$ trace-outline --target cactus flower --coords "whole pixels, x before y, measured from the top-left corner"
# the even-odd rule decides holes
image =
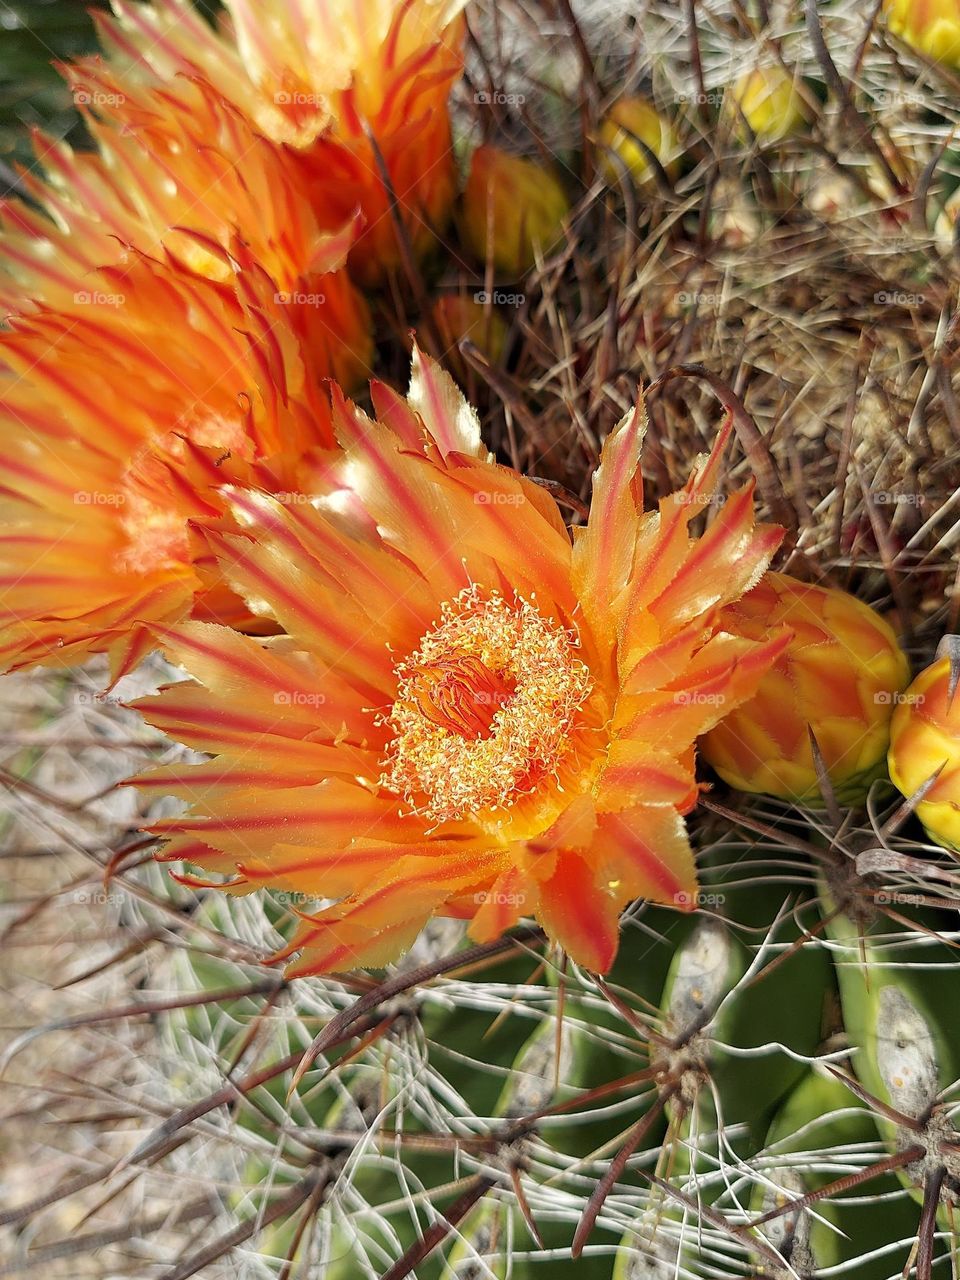
[[[781,140],[800,130],[808,118],[808,111],[797,86],[796,79],[790,75],[778,63],[748,71],[737,80],[731,92],[732,100],[738,117],[742,117],[752,134],[762,143],[770,144]]]
[[[277,302],[275,284],[235,245],[236,279],[223,284],[138,254],[124,265],[87,277],[74,305],[64,312],[43,308],[14,320],[0,337],[0,361],[8,373],[0,383],[0,417],[5,443],[0,462],[0,669],[43,663],[68,666],[94,652],[109,651],[117,674],[152,646],[133,622],[176,619],[193,613],[247,625],[251,615],[214,575],[190,522],[222,515],[216,489],[231,480],[283,493],[303,490],[333,442],[328,403],[303,359],[304,341],[290,326],[289,308]],[[313,345],[325,340],[321,321]]]
[[[463,65],[462,0],[280,0],[226,0],[220,24],[213,28],[193,6],[180,0],[117,0],[113,16],[97,15],[100,37],[123,94],[136,95],[142,86],[153,87],[189,111],[198,109],[206,84],[213,94],[245,117],[254,131],[290,151],[290,163],[302,166],[323,229],[332,231],[360,208],[366,225],[351,254],[351,269],[363,284],[375,284],[401,261],[389,193],[380,172],[384,165],[398,214],[415,251],[425,252],[449,217],[457,189],[448,102],[450,90]],[[95,58],[78,63],[77,74],[95,86],[102,66]]]
[[[892,32],[913,48],[932,59],[953,67],[960,67],[960,0],[885,0],[884,11],[887,24]]]
[[[671,176],[676,173],[679,144],[670,125],[646,98],[636,96],[623,98],[616,102],[602,122],[599,133],[599,140],[606,153],[601,157],[601,166],[607,181],[612,184],[618,181],[621,167],[625,166],[633,181],[638,185],[650,177],[650,164],[641,142],[653,153]]]
[[[875,777],[882,775],[889,738],[890,719],[898,696],[908,681],[908,664],[890,627],[874,610],[843,591],[806,584],[771,571],[752,592],[726,611],[724,622],[735,633],[760,638],[770,626],[788,625],[795,635],[776,664],[760,683],[756,696],[723,719],[701,742],[702,754],[723,779],[736,789],[817,804],[820,791],[808,730],[812,730],[837,795],[849,803],[861,798]]]
[[[472,253],[483,262],[492,259],[495,268],[510,280],[517,280],[534,266],[538,252],[546,254],[563,238],[563,221],[570,211],[569,201],[557,177],[540,163],[511,155],[493,146],[483,145],[474,152],[463,196],[462,226],[465,243]]]
[[[288,150],[257,133],[245,117],[201,82],[193,83],[197,101],[186,105],[154,88],[146,89],[98,67],[96,77],[69,66],[65,71],[97,149],[74,152],[66,143],[38,138],[38,167],[46,175],[24,174],[24,187],[36,208],[18,198],[0,202],[0,306],[7,315],[42,306],[64,311],[90,291],[87,284],[97,269],[122,262],[128,248],[157,258],[169,253],[197,274],[225,283],[233,278],[230,250],[241,227],[243,243],[292,310],[303,311],[316,347],[317,372],[356,386],[368,378],[373,349],[367,305],[343,268],[357,234],[360,218],[350,215],[338,226],[328,225],[313,206],[309,182]]]
[[[937,779],[915,810],[931,840],[960,853],[960,694],[952,694],[950,659],[944,656],[920,673],[899,701],[893,714],[888,762],[891,780],[905,796],[911,796],[940,769]]]
[[[196,865],[227,891],[247,892],[265,885],[327,901],[303,919],[282,956],[302,952],[291,971],[299,974],[383,966],[409,946],[432,914],[467,919],[473,938],[488,941],[530,915],[578,962],[594,970],[608,970],[617,951],[620,910],[638,896],[692,908],[697,875],[682,816],[695,804],[694,741],[726,712],[751,695],[788,638],[767,630],[755,640],[720,629],[717,613],[757,581],[781,539],[781,529],[754,524],[752,483],[733,495],[707,533],[692,537],[689,523],[717,485],[730,422],[683,489],[644,514],[639,461],[645,418],[639,403],[604,444],[588,523],[571,539],[553,499],[537,484],[493,461],[481,444],[478,419],[446,374],[415,350],[410,400],[374,384],[378,423],[333,390],[333,421],[343,451],[333,459],[335,493],[299,507],[235,487],[223,495],[239,534],[207,529],[208,543],[230,585],[285,633],[263,642],[209,623],[189,622],[156,628],[166,653],[195,677],[136,704],[149,722],[213,758],[201,765],[164,767],[136,780],[140,786],[182,798],[192,810],[151,826],[169,841],[163,857]]]

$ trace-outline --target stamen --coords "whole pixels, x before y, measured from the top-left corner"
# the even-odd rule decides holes
[[[494,591],[485,597],[472,585],[442,607],[440,623],[423,637],[419,649],[395,668],[399,683],[396,701],[384,720],[394,731],[380,783],[405,798],[413,811],[438,823],[486,811],[507,808],[555,776],[569,744],[572,721],[592,689],[588,667],[575,656],[576,638],[519,597],[512,605]]]

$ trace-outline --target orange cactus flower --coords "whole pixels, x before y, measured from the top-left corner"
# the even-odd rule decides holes
[[[369,377],[373,348],[368,307],[343,268],[360,222],[355,216],[333,230],[324,230],[312,206],[309,182],[287,149],[256,134],[248,120],[199,81],[189,106],[162,89],[140,89],[139,94],[104,69],[84,77],[78,67],[65,70],[99,150],[76,153],[66,144],[37,136],[38,159],[48,179],[25,173],[22,182],[36,209],[17,199],[1,203],[0,309],[13,314],[39,304],[64,310],[88,295],[87,281],[98,268],[118,263],[127,247],[155,256],[167,250],[198,273],[223,282],[233,277],[228,251],[239,232],[250,253],[275,283],[276,292],[299,314],[313,341],[318,372],[354,387]]]
[[[162,857],[193,864],[235,893],[265,886],[338,901],[304,918],[282,957],[302,952],[290,971],[300,974],[382,965],[396,958],[433,914],[469,919],[473,938],[491,940],[524,916],[533,916],[578,963],[602,972],[617,953],[619,911],[637,896],[691,907],[697,878],[683,817],[695,804],[694,741],[753,691],[789,636],[744,639],[718,627],[719,610],[755,584],[780,541],[781,529],[755,524],[751,483],[733,496],[699,537],[689,527],[716,487],[730,422],[683,489],[644,514],[639,461],[645,421],[642,405],[627,415],[603,446],[588,524],[570,536],[552,498],[536,483],[492,461],[481,445],[478,419],[446,374],[416,351],[409,400],[375,384],[376,423],[334,391],[337,492],[308,506],[285,506],[269,496],[235,489],[224,495],[239,531],[205,534],[231,586],[285,633],[262,641],[199,621],[157,628],[165,652],[195,677],[136,704],[149,722],[213,758],[206,764],[160,768],[136,784],[184,799],[193,811],[151,827],[169,840]]]
[[[381,174],[382,162],[408,236],[416,250],[424,252],[447,221],[457,189],[447,98],[463,64],[462,0],[375,0],[359,5],[343,0],[226,0],[226,17],[216,31],[183,0],[156,0],[151,4],[118,0],[114,17],[97,16],[101,38],[111,60],[124,68],[123,81],[158,83],[190,104],[196,97],[195,79],[209,82],[216,94],[246,116],[259,133],[296,151],[311,180],[315,210],[324,215],[327,230],[339,225],[359,207],[366,218],[366,228],[352,255],[351,266],[363,283],[375,283],[400,260],[388,193]],[[87,60],[79,70],[88,80],[96,76],[96,60]]]
[[[110,651],[117,674],[152,645],[132,629],[132,622],[215,615],[240,626],[251,616],[209,570],[207,551],[192,532],[189,521],[216,517],[222,509],[216,491],[229,480],[285,493],[311,486],[333,441],[328,403],[313,372],[306,368],[285,307],[276,303],[274,282],[235,247],[235,280],[220,284],[142,255],[87,279],[85,303],[63,312],[43,308],[13,321],[11,330],[0,335],[0,415],[6,444],[0,462],[0,668],[77,662],[92,652]]]
[[[949,656],[944,656],[922,671],[897,701],[891,724],[891,737],[888,761],[891,780],[906,797],[911,797],[936,774],[936,779],[916,807],[916,813],[931,839],[954,852],[960,852],[960,696],[955,685]]]
[[[809,735],[812,730],[835,791],[841,800],[852,803],[863,799],[873,781],[884,774],[891,716],[899,694],[910,676],[907,661],[889,624],[874,610],[846,592],[801,582],[787,575],[771,572],[742,600],[729,608],[725,621],[732,631],[759,638],[773,625],[788,625],[795,635],[776,666],[763,678],[755,697],[728,716],[706,736],[700,746],[704,757],[730,785],[747,792],[761,793],[810,804],[822,803],[821,788]]]

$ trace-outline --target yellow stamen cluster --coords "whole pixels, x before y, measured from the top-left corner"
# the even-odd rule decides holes
[[[423,637],[419,649],[396,667],[398,695],[385,721],[394,731],[381,784],[405,798],[415,812],[439,823],[511,805],[556,772],[569,740],[573,719],[592,689],[588,667],[575,656],[576,640],[567,630],[543,618],[530,603],[520,598],[510,604],[495,591],[484,597],[473,585],[442,606],[440,623]]]

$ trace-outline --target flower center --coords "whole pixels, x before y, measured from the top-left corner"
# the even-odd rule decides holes
[[[412,674],[409,695],[425,719],[434,725],[472,740],[491,737],[494,732],[494,723],[498,710],[509,702],[517,686],[513,679],[490,670],[478,656],[463,652],[425,663]]]
[[[588,667],[576,655],[577,641],[565,629],[545,619],[522,598],[510,604],[494,591],[484,598],[477,587],[469,587],[441,608],[441,622],[421,639],[420,648],[397,666],[397,699],[383,721],[393,732],[380,784],[405,798],[415,813],[440,823],[510,806],[554,777],[568,746],[574,717],[592,689]]]

